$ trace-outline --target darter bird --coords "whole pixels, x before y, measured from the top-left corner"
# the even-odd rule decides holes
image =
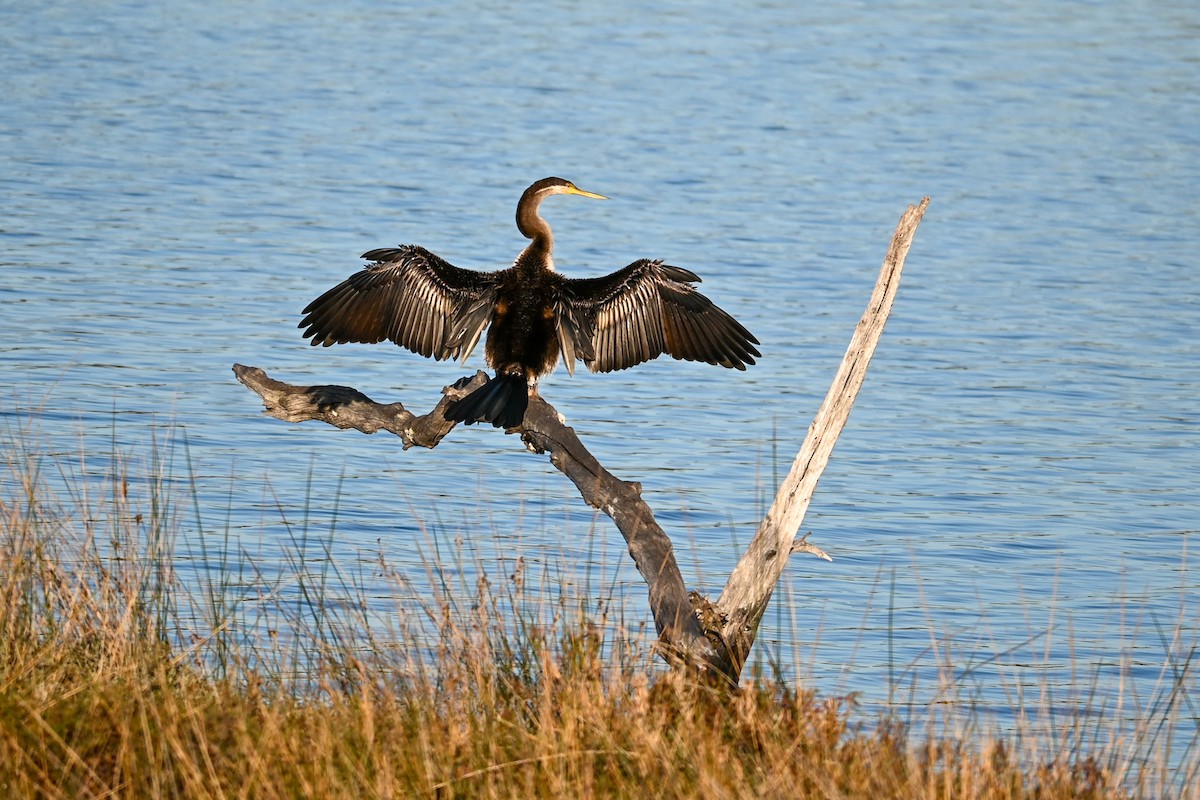
[[[314,346],[348,342],[377,343],[386,340],[435,360],[469,357],[486,327],[485,359],[496,374],[486,384],[446,407],[445,418],[466,423],[487,422],[510,429],[522,424],[530,393],[536,393],[538,380],[551,371],[560,357],[571,375],[578,358],[594,373],[625,369],[662,355],[742,370],[756,362],[758,340],[736,320],[691,286],[701,279],[691,271],[644,258],[601,278],[568,279],[554,270],[552,231],[539,212],[542,201],[553,195],[568,194],[607,200],[558,177],[538,180],[523,193],[516,210],[517,227],[530,242],[507,270],[483,272],[459,268],[421,247],[413,245],[371,250],[361,256],[371,263],[309,304],[299,325]]]

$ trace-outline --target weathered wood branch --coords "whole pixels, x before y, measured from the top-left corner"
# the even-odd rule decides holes
[[[673,552],[672,542],[656,521],[651,509],[641,497],[641,483],[621,481],[608,472],[583,445],[572,428],[565,425],[561,416],[541,396],[532,398],[523,423],[522,439],[533,452],[549,452],[551,463],[573,481],[587,503],[611,517],[624,537],[631,556],[648,587],[650,605],[665,656],[672,660],[678,658],[704,664],[720,660],[697,617]]]
[[[686,588],[669,540],[641,495],[641,485],[617,479],[594,458],[555,409],[541,397],[533,396],[518,432],[530,451],[548,453],[552,464],[574,482],[586,502],[611,517],[625,538],[632,558],[649,589],[650,604],[664,655],[736,684],[777,581],[791,552],[806,552],[828,559],[823,550],[796,535],[818,481],[846,421],[891,308],[906,255],[930,198],[924,198],[919,206],[910,206],[898,225],[868,308],[859,322],[837,375],[769,512],[715,604]],[[399,403],[379,404],[353,388],[333,385],[293,386],[270,378],[259,368],[233,365],[236,378],[261,397],[267,414],[290,423],[313,420],[370,434],[383,429],[400,437],[406,450],[413,446],[434,447],[456,426],[442,415],[447,404],[483,384],[487,377],[482,371],[443,390],[444,396],[431,412],[418,417]]]
[[[671,540],[656,522],[652,511],[641,497],[641,485],[617,479],[594,458],[556,410],[541,397],[533,396],[519,431],[527,447],[537,453],[548,453],[552,464],[574,482],[586,502],[611,517],[627,541],[629,552],[648,587],[652,611],[665,658],[672,660],[682,659],[701,664],[720,661],[699,622],[675,558]],[[456,425],[442,416],[446,404],[483,384],[487,377],[482,371],[443,390],[445,397],[427,415],[415,416],[399,403],[379,404],[355,389],[341,386],[295,386],[274,380],[259,368],[234,365],[233,370],[238,380],[263,399],[265,413],[287,422],[322,421],[340,428],[372,433],[383,429],[402,438],[405,449],[414,445],[432,448]]]
[[[262,369],[235,364],[233,370],[238,380],[262,398],[266,414],[287,422],[320,421],[342,429],[354,429],[369,434],[385,430],[400,437],[406,450],[413,446],[433,448],[457,425],[445,419],[443,413],[448,404],[484,384],[489,376],[481,371],[442,390],[444,397],[430,413],[420,416],[410,413],[401,403],[379,404],[354,388],[334,385],[298,386],[284,383],[271,378]]]
[[[715,606],[722,621],[722,640],[728,644],[724,654],[732,661],[717,666],[726,675],[739,675],[755,639],[763,615],[790,554],[799,548],[812,553],[813,546],[801,540],[801,547],[796,547],[796,536],[817,485],[838,438],[844,428],[895,299],[905,259],[916,230],[930,201],[927,196],[916,206],[909,206],[898,224],[868,306],[858,324],[835,378],[809,429],[808,434],[767,515],[739,561]]]

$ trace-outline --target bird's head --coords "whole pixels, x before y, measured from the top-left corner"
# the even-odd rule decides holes
[[[597,199],[609,199],[602,195],[580,189],[570,181],[555,177],[547,177],[536,182],[526,189],[518,203],[516,216],[518,229],[528,238],[536,240],[543,239],[548,243],[552,240],[549,228],[538,212],[541,202],[547,197],[559,194],[572,194]]]
[[[523,195],[520,205],[524,204],[527,200],[540,200],[552,195],[561,194],[573,194],[596,199],[609,199],[605,196],[578,188],[573,182],[557,177],[549,177],[537,181],[528,188]]]

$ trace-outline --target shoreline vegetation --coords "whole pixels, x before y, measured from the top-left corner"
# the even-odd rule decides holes
[[[80,454],[51,455],[38,448],[34,430],[8,430],[0,454],[6,475],[0,485],[0,795],[16,798],[165,797],[397,797],[661,797],[1018,798],[1199,797],[1200,747],[1177,731],[1195,728],[1194,646],[1166,654],[1173,683],[1129,726],[1108,725],[1102,699],[1031,733],[997,733],[966,709],[969,725],[952,725],[934,703],[927,721],[864,714],[851,697],[829,697],[757,674],[734,691],[706,686],[663,666],[630,637],[619,609],[583,609],[567,600],[529,609],[523,574],[480,576],[472,588],[438,580],[431,561],[430,590],[408,592],[409,604],[386,631],[371,622],[366,594],[331,561],[328,541],[302,544],[326,550],[316,569],[305,557],[288,564],[287,602],[241,603],[247,587],[282,587],[231,556],[229,534],[207,532],[188,482],[171,478],[170,461],[153,445],[145,459],[108,458],[98,469]],[[181,580],[173,565],[184,536],[188,551],[201,554],[200,582]],[[1046,716],[1041,709],[1018,707],[1015,718]],[[1168,744],[1183,739],[1184,753]]]

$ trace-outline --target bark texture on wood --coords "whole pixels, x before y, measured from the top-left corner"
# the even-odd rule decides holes
[[[555,409],[541,397],[533,395],[521,427],[514,429],[532,452],[548,453],[552,464],[574,482],[586,502],[611,517],[628,543],[629,552],[648,587],[650,603],[664,658],[687,664],[735,684],[753,644],[765,609],[791,552],[807,552],[829,559],[822,549],[796,536],[816,485],[848,416],[894,301],[904,260],[930,198],[924,198],[918,206],[910,206],[899,223],[868,307],[859,322],[841,366],[800,451],[773,504],[716,603],[686,589],[670,540],[641,496],[641,485],[617,479],[594,458]],[[398,403],[380,404],[350,386],[293,386],[270,378],[259,368],[233,365],[236,378],[261,397],[267,414],[290,423],[312,420],[369,433],[385,430],[400,437],[406,450],[413,446],[434,447],[456,426],[442,415],[447,404],[482,385],[488,377],[482,371],[443,390],[444,396],[430,413],[417,416]]]
[[[670,660],[682,659],[702,663],[719,662],[720,656],[712,647],[695,613],[675,557],[671,540],[657,523],[651,509],[641,496],[641,483],[621,481],[605,469],[583,445],[572,428],[565,425],[561,416],[539,395],[531,398],[523,424],[522,438],[531,451],[550,454],[551,463],[574,483],[587,503],[611,517],[625,539],[631,556],[648,587],[650,605],[665,656]]]
[[[456,424],[445,419],[443,413],[448,404],[484,384],[489,376],[481,371],[443,390],[444,397],[430,413],[421,416],[413,415],[401,403],[379,404],[354,388],[334,385],[298,386],[284,383],[271,378],[260,368],[233,364],[233,370],[238,380],[262,398],[266,414],[287,422],[320,421],[342,429],[354,429],[369,434],[385,430],[400,437],[406,450],[413,446],[434,448]]]

